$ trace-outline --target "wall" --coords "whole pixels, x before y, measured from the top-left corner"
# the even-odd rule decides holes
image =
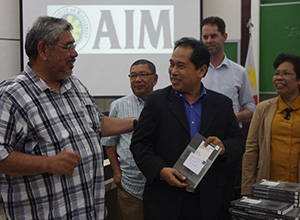
[[[229,0],[225,1],[209,0],[203,0],[203,18],[210,16],[218,16],[224,19],[226,26],[226,31],[228,34],[228,40],[241,40],[241,0]],[[253,25],[251,30],[254,56],[254,59],[256,74],[257,85],[259,85],[259,30],[260,0],[251,0],[251,21]]]
[[[241,37],[241,1],[239,0],[228,0],[224,1],[212,0],[203,0],[203,19],[210,16],[217,16],[221,17],[225,21],[226,27],[226,31],[228,34],[228,40],[239,40]]]
[[[1,0],[0,7],[0,63],[1,69],[0,78],[0,82],[1,82],[9,77],[14,75],[20,71],[20,41],[19,10],[19,0]]]
[[[0,0],[0,63],[1,69],[0,78],[0,82],[16,74],[20,71],[20,41],[19,4],[19,0]],[[222,17],[225,21],[227,25],[228,40],[240,40],[241,36],[241,0],[228,0],[224,1],[216,0],[203,0],[203,18],[213,15]],[[252,30],[254,52],[256,69],[258,75],[259,65],[259,8],[260,0],[252,0],[252,12],[251,16],[254,27]],[[96,101],[102,111],[106,112],[109,111],[109,105],[114,98],[97,98]],[[109,195],[109,192],[107,195],[107,206],[109,210],[115,210],[115,195]],[[4,218],[3,217],[0,207],[0,219]],[[115,193],[115,190],[110,190],[111,193]]]
[[[1,0],[0,5],[0,62],[1,67],[0,82],[14,75],[20,71],[20,31],[19,13],[19,0]],[[225,21],[227,25],[228,40],[240,40],[241,36],[241,0],[229,0],[225,1],[213,0],[203,0],[203,18],[213,15],[222,17]],[[253,43],[256,69],[258,75],[259,65],[259,8],[260,0],[251,0],[252,10],[252,22],[255,26],[252,30],[253,36]],[[102,111],[109,111],[109,105],[114,98],[97,98],[96,101]]]

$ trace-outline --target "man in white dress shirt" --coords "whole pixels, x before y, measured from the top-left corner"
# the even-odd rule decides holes
[[[203,77],[202,81],[206,88],[210,89],[228,96],[233,101],[233,109],[241,128],[242,126],[242,122],[246,122],[251,118],[255,108],[255,102],[251,93],[250,81],[246,69],[240,65],[228,59],[224,51],[224,43],[227,38],[227,34],[225,31],[225,22],[220,17],[208,17],[203,20],[201,27],[202,28],[201,35],[202,42],[206,45],[210,53],[210,63],[207,74]],[[230,164],[227,164],[226,172],[226,186],[224,190],[226,200],[225,209],[227,215],[229,215],[226,209],[230,206],[230,202],[235,198],[235,186],[237,185],[240,169],[242,157],[240,160]],[[241,147],[245,148],[245,144]]]

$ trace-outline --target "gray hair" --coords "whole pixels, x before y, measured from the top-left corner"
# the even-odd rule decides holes
[[[72,31],[73,27],[69,22],[64,19],[47,16],[40,16],[34,23],[32,27],[28,32],[26,36],[25,46],[25,50],[27,55],[29,58],[34,60],[37,58],[38,52],[37,47],[38,43],[42,41],[46,43],[51,47],[53,46],[59,41],[61,33],[66,30]]]

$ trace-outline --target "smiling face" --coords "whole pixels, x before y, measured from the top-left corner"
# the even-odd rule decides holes
[[[177,91],[189,96],[200,95],[201,83],[201,79],[206,72],[206,64],[196,70],[195,66],[190,60],[191,56],[193,53],[193,48],[189,47],[177,47],[174,51],[172,55],[170,60],[169,71],[170,80],[172,84],[172,88]]]
[[[136,65],[133,65],[130,70],[130,75],[137,75],[137,77],[135,78],[130,78],[130,85],[133,92],[136,96],[144,100],[145,101],[148,94],[153,91],[153,87],[156,85],[158,78],[157,74],[152,74],[152,73],[147,64],[140,64]],[[143,73],[150,74],[142,77],[141,78],[140,74]]]
[[[65,79],[71,75],[74,67],[75,58],[79,55],[78,54],[74,48],[73,48],[69,50],[63,47],[58,45],[61,45],[66,46],[74,44],[74,39],[71,34],[70,31],[66,30],[67,31],[63,31],[57,44],[53,46],[49,53],[48,60],[48,68],[50,73],[53,78],[57,80],[61,80]]]
[[[274,76],[273,79],[273,84],[276,91],[283,99],[288,99],[299,96],[299,88],[300,78],[298,81],[297,79],[293,64],[289,62],[283,62],[276,68],[275,72],[279,76]]]
[[[223,54],[224,43],[227,38],[227,34],[225,33],[222,35],[220,31],[218,30],[218,26],[216,25],[204,25],[202,28],[202,32],[201,37],[202,41],[207,47],[209,51],[209,52],[212,56],[215,55],[222,53]]]

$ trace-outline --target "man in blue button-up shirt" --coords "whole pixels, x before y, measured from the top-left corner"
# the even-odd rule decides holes
[[[175,43],[175,48],[170,59],[169,74],[171,85],[163,89],[157,90],[148,95],[146,102],[133,135],[130,148],[138,166],[147,179],[143,196],[144,202],[144,213],[145,219],[163,220],[167,219],[192,220],[217,220],[221,216],[222,195],[221,191],[224,184],[224,166],[227,161],[234,161],[244,153],[238,146],[244,141],[232,108],[232,102],[228,97],[205,88],[201,82],[201,80],[207,71],[210,56],[206,47],[200,42],[192,38],[182,38]],[[194,192],[189,192],[185,190],[188,185],[185,181],[185,177],[176,170],[173,166],[193,137],[196,131],[206,138],[206,144],[211,142],[220,146],[222,151],[205,175]]]

